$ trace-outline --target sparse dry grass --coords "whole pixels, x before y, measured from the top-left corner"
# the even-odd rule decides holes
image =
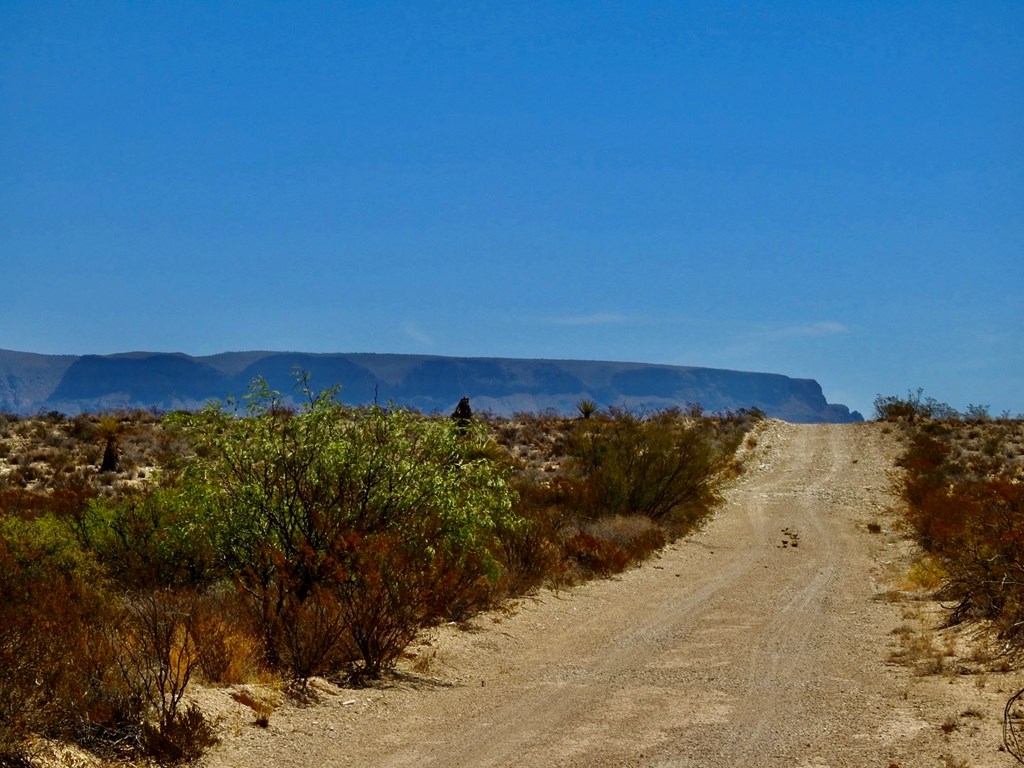
[[[98,415],[84,414],[69,418],[59,414],[23,418],[5,414],[0,415],[0,492],[10,489],[46,493],[54,489],[71,487],[92,489],[98,495],[111,496],[131,488],[143,487],[155,478],[161,468],[172,467],[189,452],[186,442],[156,414],[144,411]],[[117,472],[101,472],[104,444],[100,431],[101,419],[113,419],[122,427],[118,438],[120,465]]]
[[[907,571],[905,583],[903,588],[907,590],[923,590],[929,592],[934,592],[945,582],[947,575],[940,562],[926,554],[916,560]]]
[[[955,654],[949,642],[944,642],[928,627],[918,621],[913,624],[905,623],[892,632],[899,641],[899,647],[890,653],[889,662],[912,668],[916,674],[923,676],[945,674],[949,669],[949,659]]]

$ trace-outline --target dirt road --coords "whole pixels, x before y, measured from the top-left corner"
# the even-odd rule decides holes
[[[377,690],[322,688],[322,702],[312,707],[283,706],[272,716],[269,730],[247,725],[236,712],[234,729],[206,761],[211,768],[226,766],[636,766],[767,767],[1012,765],[999,751],[997,713],[984,710],[999,696],[956,680],[921,681],[909,668],[888,662],[900,641],[894,630],[906,620],[906,608],[882,597],[892,586],[885,581],[903,540],[891,531],[889,476],[898,447],[879,425],[798,426],[772,422],[761,433],[745,474],[728,491],[728,500],[704,530],[666,550],[659,558],[616,579],[522,601],[514,611],[479,617],[474,632],[445,627],[418,648],[400,678]],[[958,719],[974,689],[983,700],[969,727]],[[868,533],[868,522],[883,522],[884,533]]]

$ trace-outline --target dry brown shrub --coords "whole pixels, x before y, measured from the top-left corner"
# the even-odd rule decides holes
[[[900,461],[905,470],[902,493],[907,505],[906,514],[921,545],[941,563],[942,581],[937,596],[955,605],[950,614],[950,623],[976,619],[991,621],[1005,640],[1019,647],[1024,644],[1024,487],[1015,477],[1016,468],[1003,466],[987,458],[966,460],[960,447],[966,430],[957,422],[942,424],[931,422],[917,426],[911,433],[908,446]],[[985,427],[990,443],[996,446],[1004,428]]]
[[[513,528],[502,528],[497,531],[500,547],[499,556],[503,566],[500,588],[505,594],[516,595],[526,593],[548,582],[558,583],[564,576],[567,567],[560,544],[567,517],[564,507],[569,491],[569,481],[564,478],[556,478],[549,482],[537,483],[526,477],[518,477],[514,483],[516,493],[515,512],[524,523]]]
[[[567,538],[564,545],[568,556],[585,575],[609,576],[622,572],[632,563],[632,559],[627,551],[613,542],[581,530],[574,533]]]
[[[613,543],[629,556],[633,564],[640,562],[665,545],[669,539],[665,529],[644,515],[615,515],[590,522],[586,526],[586,532]]]
[[[200,671],[205,682],[215,685],[231,685],[245,683],[261,677],[265,672],[264,656],[261,642],[247,614],[240,609],[240,601],[233,591],[221,592],[213,591],[202,600],[193,627],[200,653]]]
[[[253,710],[254,714],[254,722],[257,726],[265,728],[269,726],[269,719],[278,704],[278,697],[276,693],[258,693],[250,689],[241,689],[231,693],[231,697],[237,702]]]
[[[70,542],[59,537],[50,521],[7,521],[0,536],[0,671],[0,755],[17,755],[29,734],[88,740],[93,732],[115,727],[140,713],[130,695],[118,685],[115,660],[116,649],[108,643],[104,631],[119,618],[103,590],[103,582],[89,562]]]

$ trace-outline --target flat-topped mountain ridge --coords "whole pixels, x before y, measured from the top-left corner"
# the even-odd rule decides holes
[[[616,406],[644,410],[698,405],[711,412],[757,407],[771,417],[802,423],[861,421],[861,415],[840,404],[828,403],[818,382],[776,374],[698,367],[607,361],[458,357],[400,354],[255,351],[196,356],[179,353],[132,352],[108,355],[50,355],[0,350],[0,411],[25,414],[54,410],[68,414],[125,409],[196,409],[210,402],[244,394],[258,376],[287,397],[295,392],[296,372],[307,372],[314,391],[340,385],[340,400],[351,405],[394,402],[428,412],[449,412],[463,395],[470,396],[473,408],[500,416],[549,410],[572,414],[581,400],[593,400],[600,407]]]

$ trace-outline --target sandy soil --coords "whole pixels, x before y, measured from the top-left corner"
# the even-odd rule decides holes
[[[1000,749],[1002,707],[1018,677],[1011,673],[962,674],[975,669],[952,654],[961,636],[936,631],[936,607],[901,587],[914,552],[898,529],[889,487],[897,441],[879,425],[792,425],[772,421],[764,425],[743,475],[728,492],[728,500],[704,530],[619,578],[522,600],[505,611],[479,616],[469,628],[443,627],[422,639],[392,679],[372,689],[346,689],[318,682],[318,702],[307,707],[281,701],[265,729],[253,724],[253,710],[236,703],[226,690],[202,692],[203,705],[223,717],[224,740],[203,761],[210,768],[229,766],[599,766],[804,767],[1012,766],[1017,763]],[[868,523],[881,524],[882,533],[868,532]]]

